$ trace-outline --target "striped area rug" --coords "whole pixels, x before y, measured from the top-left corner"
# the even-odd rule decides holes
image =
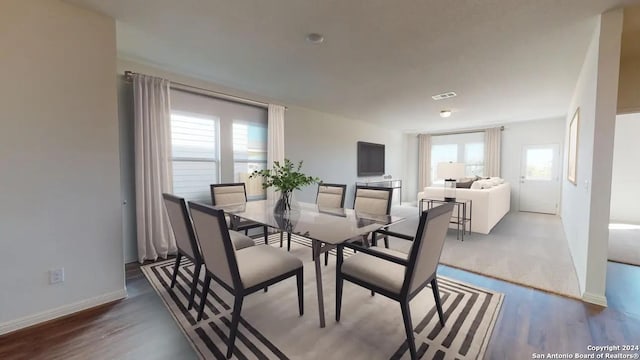
[[[329,266],[322,266],[325,305],[326,327],[321,329],[319,325],[314,267],[311,260],[310,241],[293,234],[291,252],[304,262],[304,290],[305,312],[303,317],[298,316],[295,278],[288,279],[269,288],[268,293],[258,292],[245,298],[234,355],[234,359],[410,359],[399,304],[380,295],[372,296],[368,290],[345,281],[343,295],[342,320],[335,323],[335,257],[330,257]],[[443,277],[438,277],[446,322],[445,328],[440,327],[431,290],[425,289],[411,301],[411,311],[419,357],[423,359],[483,359],[493,329],[503,300],[502,294]],[[226,352],[233,300],[229,293],[213,282],[202,321],[196,322],[196,309],[187,311],[186,307],[193,266],[187,259],[181,266],[175,288],[169,290],[174,259],[142,266],[142,270],[202,359],[223,359]],[[279,246],[279,235],[275,234],[268,239],[272,246]],[[201,276],[199,290],[204,281]],[[199,304],[200,293],[195,297]]]

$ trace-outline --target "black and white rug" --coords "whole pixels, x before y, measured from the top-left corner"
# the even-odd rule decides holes
[[[288,279],[269,288],[268,293],[258,292],[245,298],[234,358],[245,359],[410,359],[399,304],[380,295],[372,296],[368,290],[345,281],[342,315],[340,323],[335,322],[335,257],[331,256],[329,266],[322,266],[325,306],[326,328],[319,327],[314,267],[311,259],[310,240],[293,235],[291,253],[301,258],[305,265],[304,299],[305,305],[304,317],[298,316],[295,278]],[[438,277],[446,323],[443,329],[439,324],[431,291],[426,288],[410,303],[418,353],[422,359],[483,359],[493,329],[503,300],[502,294],[443,277]],[[233,300],[229,293],[213,282],[202,321],[196,322],[196,309],[187,311],[186,306],[193,267],[189,261],[183,262],[175,289],[169,289],[174,259],[142,266],[142,270],[202,359],[223,359],[226,352]],[[269,239],[272,246],[279,246],[279,235],[273,234]],[[200,292],[195,299],[199,304]],[[201,276],[199,289],[203,288]]]

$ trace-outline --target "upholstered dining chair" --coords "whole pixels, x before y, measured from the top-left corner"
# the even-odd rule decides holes
[[[298,297],[299,315],[303,316],[303,265],[301,260],[290,254],[268,245],[261,245],[248,248],[238,251],[234,249],[223,212],[207,205],[190,202],[189,207],[193,221],[196,234],[200,242],[203,260],[206,268],[203,292],[197,319],[202,319],[211,280],[213,279],[234,296],[234,300],[227,354],[228,359],[233,353],[240,315],[244,297],[263,288],[296,275]]]
[[[353,209],[357,212],[362,212],[374,215],[390,215],[392,200],[393,188],[384,187],[362,186],[356,186]],[[375,232],[372,236],[372,241],[373,245],[376,245],[377,239]],[[389,248],[388,236],[384,236],[385,247]]]
[[[317,207],[328,208],[343,208],[345,199],[346,191],[346,184],[339,184],[319,183],[316,200]]]
[[[242,204],[247,202],[246,190],[245,183],[225,183],[223,184],[211,184],[210,187],[212,204],[215,206],[220,206],[234,204]],[[251,221],[238,218],[234,216],[230,216],[229,226],[232,230],[239,231],[245,230],[245,235],[248,235],[248,229],[262,227],[264,234],[264,238],[265,244],[268,244],[268,226]]]
[[[422,213],[412,248],[408,255],[394,250],[375,247],[367,248],[348,243],[339,245],[336,273],[336,321],[340,321],[343,284],[344,279],[394,300],[400,303],[411,358],[416,360],[417,356],[409,303],[423,288],[430,284],[431,286],[441,326],[445,326],[445,319],[443,313],[436,275],[438,265],[448,228],[450,218],[454,205],[449,203],[431,209]],[[343,254],[344,247],[358,248],[358,252],[345,260]]]
[[[169,194],[163,193],[163,198],[166,211],[175,237],[178,250],[174,267],[170,288],[174,288],[180,264],[183,257],[190,259],[194,265],[194,270],[188,305],[188,310],[193,307],[199,276],[203,262],[198,241],[195,235],[190,215],[184,198]],[[238,232],[232,231],[230,235],[235,248],[238,250],[255,245],[252,239]]]
[[[346,184],[340,184],[320,183],[317,190],[316,203],[321,211],[324,207],[324,209],[337,209],[344,208],[344,204],[346,192]],[[328,263],[328,259],[329,253],[325,251],[325,267]],[[312,258],[313,260],[313,253]]]

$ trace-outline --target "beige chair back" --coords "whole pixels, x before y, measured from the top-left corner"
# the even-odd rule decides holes
[[[324,208],[344,208],[344,202],[346,185],[330,184],[321,184],[318,186],[318,190],[316,202],[319,207]]]
[[[221,206],[233,204],[239,204],[246,203],[247,199],[246,197],[245,184],[243,183],[233,183],[231,184],[212,184],[211,187],[212,204],[215,205]]]
[[[354,204],[354,210],[375,215],[389,215],[390,213],[392,197],[392,188],[364,187],[357,186],[356,189]]]
[[[409,294],[419,288],[435,274],[437,269],[447,232],[454,204],[443,204],[427,211],[423,212],[411,252],[409,256],[409,265],[407,268],[407,276],[404,281],[409,283]]]
[[[184,254],[194,260],[199,259],[199,253],[197,245],[197,241],[194,234],[191,221],[184,198],[179,197],[169,194],[163,194],[163,200],[176,241],[178,249]]]
[[[235,289],[239,284],[239,274],[234,249],[224,217],[224,212],[203,204],[189,202],[189,206],[196,234],[199,240],[202,254],[203,261],[208,271],[229,287]]]

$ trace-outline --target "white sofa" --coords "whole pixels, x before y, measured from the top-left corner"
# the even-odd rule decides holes
[[[471,231],[477,233],[488,234],[492,229],[506,214],[510,209],[510,184],[503,183],[487,189],[476,189],[456,188],[456,199],[472,200],[472,218]],[[418,192],[418,205],[420,200],[425,198],[440,199],[444,197],[444,186],[433,186],[431,187],[425,187],[423,192]],[[470,209],[467,209],[467,216],[469,215]]]

